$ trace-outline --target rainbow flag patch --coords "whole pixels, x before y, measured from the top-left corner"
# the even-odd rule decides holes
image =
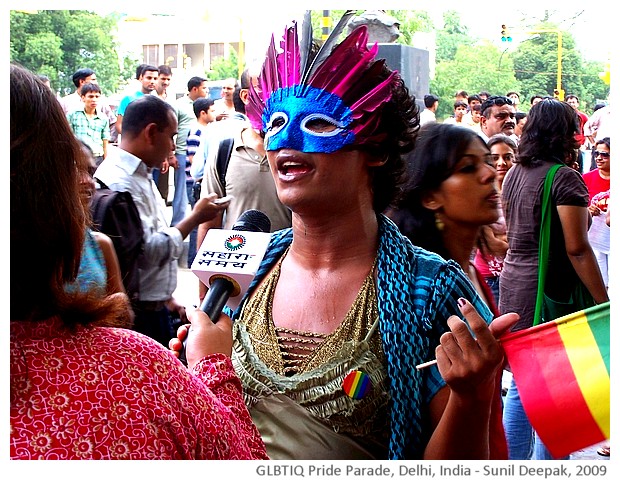
[[[353,370],[347,374],[343,381],[342,388],[347,395],[353,399],[360,399],[367,395],[371,387],[371,380],[367,374],[358,370]]]

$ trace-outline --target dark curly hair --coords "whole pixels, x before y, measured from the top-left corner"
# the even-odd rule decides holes
[[[519,144],[518,154],[515,162],[528,167],[536,160],[566,163],[574,158],[574,154],[579,145],[574,136],[579,130],[579,119],[574,109],[567,103],[551,98],[545,98],[532,107],[528,115]]]
[[[382,212],[392,204],[401,192],[403,176],[406,168],[406,157],[414,149],[420,128],[419,121],[419,109],[414,96],[410,94],[402,78],[398,77],[393,86],[391,100],[384,105],[378,130],[383,133],[384,139],[378,147],[363,147],[375,156],[386,159],[385,163],[371,169],[373,196],[373,207],[376,212]],[[385,66],[385,79],[391,71]]]

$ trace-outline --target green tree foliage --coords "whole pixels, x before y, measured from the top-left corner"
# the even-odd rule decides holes
[[[436,114],[439,119],[444,119],[453,114],[454,95],[457,91],[466,90],[470,95],[485,90],[492,94],[503,93],[513,90],[518,90],[518,84],[513,72],[512,61],[495,46],[487,43],[478,45],[473,46],[463,45],[458,47],[453,59],[439,62],[436,67],[435,77],[431,82],[431,91],[440,97],[440,102]]]
[[[443,16],[443,24],[437,29],[427,12],[416,10],[385,10],[400,23],[399,44],[412,45],[413,33],[420,31],[430,31],[436,34],[436,54],[435,75],[430,84],[430,92],[440,96],[438,118],[444,118],[452,113],[454,93],[463,89],[471,93],[487,90],[493,94],[502,94],[515,89],[521,94],[523,108],[528,109],[530,96],[534,94],[551,94],[556,86],[557,60],[557,35],[550,33],[533,34],[526,40],[509,46],[499,42],[499,29],[497,43],[484,43],[471,36],[456,11],[446,11]],[[74,90],[70,77],[76,69],[87,67],[94,69],[105,94],[111,94],[133,77],[136,65],[143,60],[136,58],[123,58],[120,67],[115,39],[118,18],[114,15],[103,17],[88,11],[60,10],[46,10],[33,14],[17,11],[10,12],[10,58],[35,72],[47,75],[51,80],[53,88],[63,93]],[[569,31],[563,31],[562,86],[566,94],[578,94],[587,114],[597,101],[608,98],[609,88],[599,77],[605,66],[598,62],[584,62]],[[213,62],[208,77],[215,80],[238,76],[237,53],[233,52],[229,58]],[[563,22],[550,22],[550,13],[546,12],[543,19],[526,21],[531,27],[523,27],[521,31],[558,28]],[[311,15],[315,41],[321,42],[323,10],[312,10]],[[329,10],[332,27],[336,25],[345,10]]]
[[[122,68],[120,72],[119,81],[119,86],[123,86],[129,84],[135,77],[135,73],[137,68],[142,62],[142,57],[138,58],[133,54],[128,54],[122,58],[123,64]]]
[[[557,86],[558,58],[558,34],[551,32],[533,33],[542,30],[560,30],[562,34],[562,81],[561,85],[566,94],[576,94],[581,100],[582,106],[586,105],[591,109],[594,105],[597,98],[606,98],[607,88],[597,75],[603,65],[599,62],[588,63],[583,61],[581,54],[576,48],[574,39],[570,32],[562,31],[556,24],[547,22],[538,25],[531,29],[531,37],[519,44],[516,50],[511,56],[514,63],[515,76],[519,82],[523,99],[528,99],[535,94],[552,96]]]
[[[324,10],[311,10],[311,22],[312,26],[313,38],[319,45],[322,44],[322,19],[324,14]],[[347,10],[328,10],[331,26],[329,32],[333,29],[346,11]],[[344,30],[344,34],[348,33],[348,29],[346,27]]]
[[[436,61],[439,62],[453,60],[459,47],[464,46],[470,46],[475,43],[475,39],[470,36],[467,28],[461,24],[460,15],[455,11],[446,11],[443,16],[444,25],[437,33],[437,44]]]
[[[35,14],[17,11],[10,11],[10,59],[37,73],[45,74],[50,77],[52,88],[64,95],[75,89],[71,79],[72,74],[80,68],[92,68],[97,74],[98,81],[104,93],[108,95],[116,91],[119,85],[120,75],[119,59],[116,50],[115,32],[118,19],[114,16],[103,17],[92,12],[72,10],[42,10]]]
[[[224,80],[228,78],[234,78],[238,79],[240,76],[238,69],[238,56],[236,51],[231,48],[229,57],[227,58],[221,57],[212,62],[210,71],[208,73],[209,80]]]
[[[458,13],[447,11],[444,15],[444,27],[437,32],[437,60],[434,79],[430,81],[430,91],[441,98],[437,115],[441,120],[452,114],[455,93],[459,90],[465,90],[470,94],[485,90],[493,94],[503,94],[513,90],[520,93],[522,101],[521,108],[525,110],[529,109],[529,99],[533,94],[552,95],[557,83],[558,50],[557,34],[551,33],[532,34],[530,38],[515,45],[482,43],[468,35],[467,29],[461,26]],[[566,94],[572,93],[578,95],[586,112],[591,110],[597,99],[606,99],[610,88],[597,76],[605,67],[599,62],[584,62],[570,33],[562,30],[562,87]],[[536,27],[524,28],[523,31],[548,30],[558,29],[558,25],[547,21],[538,23]]]
[[[609,95],[610,87],[600,78],[599,74],[604,71],[605,67],[604,62],[584,62],[584,66],[583,71],[585,72],[582,76],[582,81],[584,85],[583,95],[579,97],[581,100],[580,104],[585,111],[591,112],[596,103],[607,99]]]

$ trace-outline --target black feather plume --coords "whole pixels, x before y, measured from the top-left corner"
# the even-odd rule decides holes
[[[324,43],[321,47],[316,56],[306,71],[302,69],[302,77],[301,84],[306,84],[308,80],[317,69],[325,60],[329,55],[336,44],[342,32],[352,16],[356,13],[356,10],[347,10],[343,15]]]
[[[304,73],[312,50],[313,44],[313,36],[311,20],[311,10],[306,10],[303,18],[300,42],[300,72]]]

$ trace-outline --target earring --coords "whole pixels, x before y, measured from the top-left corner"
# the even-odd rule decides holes
[[[442,221],[439,213],[437,212],[435,212],[435,225],[438,231],[443,231],[444,227],[445,226],[443,221]]]

